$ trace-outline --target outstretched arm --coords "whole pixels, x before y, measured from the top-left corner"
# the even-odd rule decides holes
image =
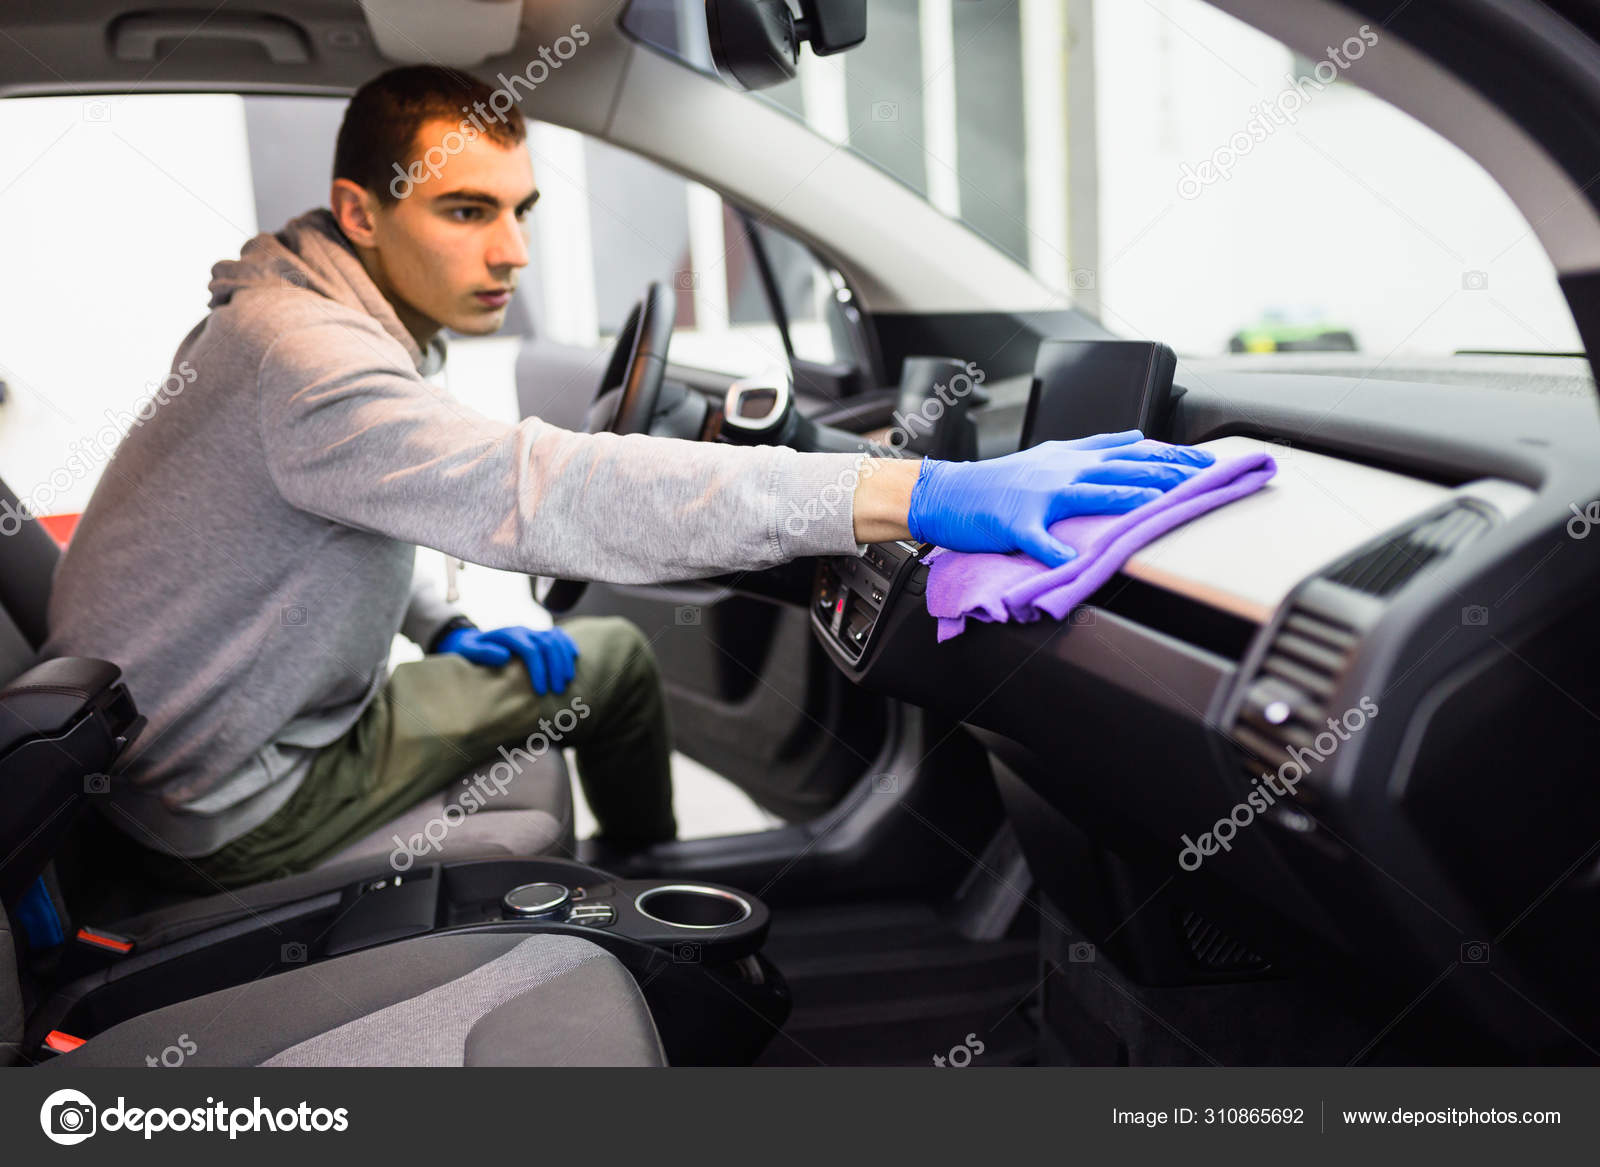
[[[406,357],[374,321],[331,312],[329,318],[280,336],[264,356],[259,379],[261,441],[273,483],[290,504],[337,522],[431,548],[477,564],[525,573],[626,583],[648,583],[768,567],[800,556],[855,553],[851,499],[864,455],[804,454],[783,447],[743,447],[646,436],[574,433],[531,417],[513,425],[480,415],[399,365]]]
[[[873,459],[857,454],[805,454],[781,447],[744,447],[647,436],[573,433],[531,418],[511,426],[474,412],[399,364],[406,358],[376,322],[350,312],[279,336],[264,356],[258,382],[262,446],[274,484],[289,503],[324,517],[493,567],[533,574],[627,583],[646,583],[760,569],[803,556],[856,553],[860,544],[912,537],[960,551],[1026,552],[1048,565],[1064,562],[1075,554],[1048,535],[1049,524],[1075,514],[1125,512],[1159,495],[1213,460],[1203,451],[1144,440],[1137,431],[1041,445],[1003,458],[974,462]]]

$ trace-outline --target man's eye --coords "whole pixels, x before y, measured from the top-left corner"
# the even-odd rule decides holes
[[[473,207],[459,207],[450,209],[449,214],[458,221],[463,222],[471,221],[481,216],[481,208]]]

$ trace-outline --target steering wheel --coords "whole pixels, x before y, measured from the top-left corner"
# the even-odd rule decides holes
[[[661,282],[649,283],[641,300],[631,308],[610,355],[594,401],[586,418],[586,433],[610,432],[623,435],[648,432],[661,395],[676,309],[675,295]],[[563,614],[576,606],[587,588],[587,581],[540,577],[530,580],[534,599],[553,614]]]

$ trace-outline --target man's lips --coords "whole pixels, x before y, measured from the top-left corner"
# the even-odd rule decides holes
[[[492,291],[482,291],[474,293],[475,298],[486,307],[497,308],[505,306],[509,301],[512,295],[512,289],[501,289]]]

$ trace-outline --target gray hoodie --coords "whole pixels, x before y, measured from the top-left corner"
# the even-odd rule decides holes
[[[564,431],[532,417],[512,426],[476,413],[425,379],[443,359],[442,345],[421,352],[325,209],[247,242],[239,259],[214,265],[209,313],[181,343],[160,402],[143,407],[99,482],[53,580],[45,656],[99,656],[121,665],[135,702],[149,721],[112,793],[109,818],[147,846],[189,856],[208,854],[260,824],[294,793],[316,751],[344,734],[382,685],[395,632],[425,645],[454,611],[412,584],[418,544],[474,563],[518,572],[633,583],[693,578],[729,570],[758,569],[804,555],[855,553],[849,484],[860,457]]]

